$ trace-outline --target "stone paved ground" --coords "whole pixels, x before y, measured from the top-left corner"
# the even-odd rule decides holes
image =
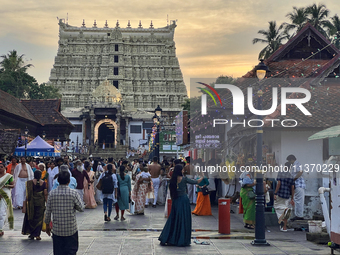
[[[157,239],[166,221],[164,217],[164,207],[159,206],[156,208],[147,208],[144,216],[135,216],[126,214],[126,221],[113,221],[104,223],[102,208],[90,209],[85,210],[85,212],[77,214],[79,230],[79,239],[80,245],[78,254],[153,254],[231,254],[235,255],[260,254],[304,254],[308,255],[321,254],[330,254],[330,250],[327,246],[317,245],[306,241],[305,232],[300,232],[294,231],[283,233],[274,227],[269,228],[266,233],[266,238],[271,245],[267,247],[255,247],[250,244],[254,237],[254,231],[243,229],[242,216],[237,214],[231,214],[231,235],[224,235],[218,234],[217,207],[213,208],[213,216],[205,216],[203,217],[193,216],[193,225],[192,244],[188,247],[168,247],[160,246]],[[22,225],[23,215],[20,211],[15,210],[15,229],[11,231],[6,230],[4,236],[0,240],[0,254],[32,254],[36,255],[45,254],[52,254],[52,240],[43,232],[41,241],[36,241],[28,240],[26,236],[22,236],[20,230]],[[209,245],[194,244],[194,240],[207,241]]]

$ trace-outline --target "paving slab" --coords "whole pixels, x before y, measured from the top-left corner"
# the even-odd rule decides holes
[[[192,216],[192,223],[193,228],[192,237],[192,244],[188,247],[161,246],[158,241],[158,237],[166,221],[164,217],[164,206],[157,206],[157,208],[146,208],[144,216],[139,216],[131,215],[126,211],[126,221],[119,221],[103,222],[103,211],[101,207],[94,209],[88,209],[81,213],[77,213],[77,219],[79,231],[79,247],[78,254],[94,254],[98,255],[107,254],[153,254],[165,254],[169,255],[174,254],[230,254],[234,255],[263,254],[305,254],[311,255],[322,254],[326,255],[330,254],[330,249],[324,245],[317,245],[306,240],[306,233],[301,231],[281,232],[276,226],[266,228],[266,239],[271,245],[267,247],[257,247],[250,244],[254,237],[254,231],[243,228],[242,215],[235,214],[231,214],[231,235],[218,234],[218,211],[216,206],[212,208],[213,216]],[[5,235],[0,238],[0,254],[31,254],[35,255],[46,254],[52,254],[52,239],[42,232],[42,241],[30,240],[25,236],[21,235],[21,228],[24,215],[18,210],[14,210],[15,222],[15,229],[10,231],[6,225],[5,230]],[[194,244],[194,240],[205,241],[209,243],[209,245]],[[337,250],[334,254],[340,254]]]

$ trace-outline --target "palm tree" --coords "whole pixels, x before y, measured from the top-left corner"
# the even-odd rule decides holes
[[[339,35],[336,34],[339,33],[340,33],[340,19],[338,15],[336,13],[334,16],[330,18],[331,20],[331,26],[329,28],[329,35],[330,37],[333,36],[337,35],[337,37],[337,39],[334,43],[337,48],[340,49],[340,44],[339,37],[340,35]]]
[[[0,72],[4,72],[8,71],[13,72],[25,72],[28,68],[33,66],[34,65],[30,64],[25,65],[25,63],[23,59],[24,55],[25,54],[23,54],[19,56],[18,55],[16,50],[12,50],[14,51],[10,51],[7,55],[4,55],[0,56],[2,59],[2,61],[0,63]]]
[[[269,24],[269,29],[267,30],[260,30],[259,29],[258,34],[264,35],[265,39],[258,38],[254,38],[252,42],[254,44],[259,42],[268,44],[267,45],[264,49],[260,50],[262,51],[259,53],[259,59],[266,59],[271,55],[282,45],[282,41],[286,39],[287,38],[283,31],[281,31],[284,25],[280,25],[277,29],[276,22],[274,21],[270,21]]]
[[[331,24],[329,20],[327,20],[327,19],[329,12],[329,11],[324,4],[319,4],[318,6],[314,3],[313,5],[309,6],[306,9],[307,14],[308,12],[308,21],[321,33],[325,36],[327,37],[327,34],[325,30],[323,29],[328,28],[332,25]]]
[[[35,79],[27,74],[26,71],[29,67],[34,66],[31,64],[25,64],[24,59],[23,61],[24,54],[19,56],[16,50],[14,50],[5,55],[0,56],[2,59],[0,62],[0,85],[1,89],[17,97],[18,98],[25,97],[25,93],[29,88],[28,84],[31,84],[30,79],[31,78]]]
[[[299,8],[295,7],[293,7],[293,12],[288,13],[286,16],[290,21],[292,23],[283,23],[285,27],[285,31],[288,33],[291,30],[296,30],[295,33],[301,30],[308,20],[308,13],[307,13],[305,8],[303,7]]]

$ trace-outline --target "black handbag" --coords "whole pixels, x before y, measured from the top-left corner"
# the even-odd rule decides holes
[[[201,189],[202,191],[202,193],[204,196],[209,194],[209,191],[207,187],[206,186]]]

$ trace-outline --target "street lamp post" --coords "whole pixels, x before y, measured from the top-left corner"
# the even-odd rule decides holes
[[[27,127],[27,125],[24,131],[25,135],[25,158],[27,155],[27,138],[29,131]]]
[[[156,129],[156,133],[154,142],[152,146],[153,146],[152,150],[153,152],[153,156],[156,156],[159,160],[159,146],[158,148],[159,142],[159,123],[158,116],[155,114],[152,118],[153,121]],[[152,158],[151,159],[152,161]]]
[[[160,120],[162,112],[162,110],[159,105],[158,105],[156,109],[155,110],[155,114],[153,118],[153,119],[156,124],[157,129],[156,133],[155,142],[155,155],[157,158],[159,163],[160,161],[160,155],[159,157],[160,149],[159,135],[160,133]]]
[[[256,222],[255,229],[255,238],[252,242],[253,245],[263,246],[264,245],[268,246],[269,244],[265,238],[265,201],[263,181],[262,164],[262,152],[263,134],[263,130],[261,124],[262,116],[256,116],[259,120],[259,124],[256,131],[257,135],[257,152],[256,163],[259,170],[256,174],[256,196],[255,200],[256,206],[256,219],[255,217]],[[257,94],[258,98],[257,105],[257,110],[262,110],[262,96],[263,94],[261,82],[265,77],[267,72],[269,71],[268,67],[264,64],[263,60],[260,60],[260,63],[255,67],[256,75],[259,80],[258,85],[259,83],[259,88]]]

